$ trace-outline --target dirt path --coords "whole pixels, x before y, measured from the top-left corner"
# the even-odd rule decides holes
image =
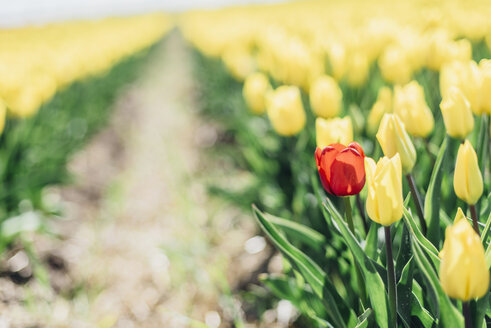
[[[212,327],[230,320],[235,310],[234,299],[223,295],[229,287],[231,265],[236,282],[253,270],[261,256],[244,253],[244,244],[256,230],[250,217],[207,195],[204,181],[214,175],[234,174],[213,165],[203,154],[203,149],[212,145],[216,134],[213,128],[199,121],[194,114],[193,87],[190,55],[178,34],[174,33],[153,54],[139,80],[121,94],[111,125],[72,161],[71,167],[77,179],[77,184],[71,188],[54,189],[49,193],[55,201],[59,198],[65,210],[66,219],[56,221],[53,229],[61,235],[60,240],[39,236],[34,237],[37,250],[50,266],[51,288],[32,281],[24,286],[15,285],[6,279],[0,279],[0,298],[4,299],[0,309],[0,327],[189,327],[191,318],[206,322]]]

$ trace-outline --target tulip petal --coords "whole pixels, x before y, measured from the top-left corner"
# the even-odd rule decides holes
[[[343,196],[357,194],[362,190],[365,183],[365,174],[364,159],[362,155],[360,155],[358,151],[350,148],[346,148],[335,156],[334,160],[331,166],[330,179],[330,186],[334,194],[339,196]]]

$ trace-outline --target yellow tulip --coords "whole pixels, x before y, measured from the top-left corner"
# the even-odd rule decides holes
[[[474,118],[469,103],[463,93],[457,87],[453,86],[448,89],[448,90],[441,103],[439,103],[447,133],[451,136],[455,138],[463,139],[472,132],[474,125]]]
[[[379,129],[376,136],[381,146],[385,156],[392,157],[399,153],[403,170],[405,174],[410,173],[414,166],[417,157],[415,148],[410,137],[406,131],[404,125],[397,115],[391,114],[385,114],[382,119]]]
[[[351,57],[349,63],[347,79],[349,85],[353,87],[359,87],[363,85],[366,81],[369,73],[370,65],[368,58],[365,54],[356,52]]]
[[[480,98],[481,112],[486,114],[491,115],[491,59],[484,59],[480,61],[479,66],[481,72],[482,80],[481,90],[480,94]]]
[[[370,218],[374,221],[385,226],[389,226],[402,218],[403,212],[402,179],[402,168],[399,153],[392,158],[384,157],[379,160],[376,165],[373,159],[365,157],[366,178],[368,189],[366,204],[367,213]]]
[[[466,97],[470,104],[472,111],[477,115],[481,115],[480,95],[481,91],[482,79],[481,73],[475,61],[454,61],[443,66],[440,75],[440,89],[443,99],[448,94],[450,87],[455,86],[459,88]]]
[[[372,108],[368,116],[367,127],[369,134],[374,135],[377,131],[379,127],[380,122],[382,118],[385,113],[392,113],[392,92],[390,88],[386,87],[379,88],[377,99]]]
[[[321,148],[321,149],[329,145],[334,143],[338,143],[346,145],[353,141],[353,128],[351,119],[348,116],[344,118],[339,118],[325,119],[318,117],[316,120],[316,134],[317,146]]]
[[[254,113],[259,115],[264,113],[266,108],[266,104],[265,102],[267,93],[271,90],[271,86],[267,77],[265,74],[258,72],[252,74],[247,77],[244,83],[243,90],[243,96],[250,110]]]
[[[337,81],[341,80],[344,76],[346,72],[347,68],[347,59],[346,50],[344,46],[340,43],[334,42],[327,50],[329,60],[332,72],[332,74]]]
[[[426,103],[423,89],[416,81],[412,81],[401,88],[401,86],[396,86],[394,93],[394,113],[396,113],[404,123],[407,130],[411,135],[421,137],[426,137],[432,132],[434,125],[434,119],[431,111]]]
[[[341,109],[342,101],[342,92],[337,83],[331,76],[323,75],[315,80],[311,86],[309,94],[311,107],[315,115],[325,118],[333,117],[338,115]]]
[[[454,175],[454,189],[457,196],[468,204],[473,205],[479,200],[483,192],[483,181],[479,167],[476,153],[470,142],[467,140],[462,144],[461,144],[458,151]]]
[[[441,260],[439,272],[440,280],[442,287],[446,294],[453,298],[465,301],[482,297],[487,293],[489,286],[489,271],[486,264],[484,249],[480,237],[471,226],[460,208],[459,207],[454,224],[446,228],[444,245],[440,254]]]
[[[306,121],[306,116],[302,102],[299,88],[295,86],[279,86],[276,90],[272,91],[266,102],[267,106],[267,113],[274,130],[279,134],[285,136],[291,136],[297,134],[304,128]]]
[[[401,47],[392,46],[387,48],[379,59],[378,64],[382,76],[387,82],[397,84],[404,84],[410,82],[413,71],[406,54]]]

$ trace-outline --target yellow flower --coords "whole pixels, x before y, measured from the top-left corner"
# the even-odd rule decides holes
[[[453,86],[448,89],[448,90],[440,105],[447,133],[454,138],[464,139],[468,134],[472,132],[474,125],[474,118],[469,103],[463,93],[457,87]]]
[[[368,77],[370,65],[368,58],[365,54],[357,52],[352,55],[350,59],[349,64],[347,79],[349,85],[353,87],[359,87],[365,83]]]
[[[297,134],[304,128],[306,121],[306,116],[301,99],[300,91],[298,87],[294,86],[281,86],[274,90],[271,94],[267,101],[267,114],[275,131],[279,134],[285,136],[291,136]]]
[[[248,106],[252,112],[259,115],[265,113],[266,105],[265,101],[267,93],[271,90],[271,86],[267,77],[265,74],[258,72],[252,74],[247,77],[244,83],[243,92],[243,96]]]
[[[441,260],[439,274],[442,287],[446,294],[453,298],[466,301],[484,296],[488,290],[489,286],[489,271],[486,264],[484,249],[480,237],[471,226],[460,208],[459,207],[454,224],[446,228],[444,245],[440,254]]]
[[[407,130],[411,135],[421,137],[426,137],[432,132],[434,125],[434,119],[430,109],[426,103],[423,88],[415,81],[411,81],[411,82],[402,87],[396,86],[394,93],[394,111],[404,123]]]
[[[386,87],[379,88],[377,99],[372,108],[369,114],[367,122],[367,126],[369,134],[374,135],[377,131],[381,120],[384,114],[392,112],[392,92],[390,88]]]
[[[480,61],[479,66],[481,72],[482,80],[481,91],[480,96],[481,104],[480,102],[481,108],[481,112],[491,115],[491,59],[484,59]]]
[[[337,116],[340,112],[342,101],[342,92],[337,83],[331,76],[323,75],[316,79],[311,86],[309,94],[310,98],[310,102],[313,112],[318,116],[326,118]]]
[[[440,75],[440,89],[442,97],[445,98],[449,91],[450,87],[455,86],[459,88],[466,97],[470,104],[472,111],[477,115],[481,115],[480,95],[481,91],[482,79],[481,73],[475,61],[454,61],[443,66]]]
[[[329,145],[334,143],[338,143],[346,145],[353,141],[353,129],[351,120],[348,116],[344,118],[339,118],[325,119],[318,117],[316,120],[316,134],[317,146],[321,148],[327,147]]]
[[[387,82],[397,84],[404,84],[409,82],[413,73],[412,68],[406,54],[402,48],[395,46],[387,47],[387,48],[379,59],[378,63],[382,76]]]
[[[481,173],[479,167],[476,153],[470,142],[467,140],[462,144],[460,146],[458,152],[454,175],[454,189],[457,196],[468,204],[473,205],[479,200],[483,192],[483,183]]]
[[[376,136],[381,146],[385,156],[392,157],[399,153],[404,173],[410,173],[414,166],[416,159],[416,151],[409,135],[408,135],[402,122],[395,114],[385,114],[382,119],[378,132]]]
[[[381,158],[376,165],[373,159],[366,157],[365,162],[368,191],[367,195],[366,206],[368,216],[374,221],[385,226],[389,226],[393,223],[401,219],[403,212],[402,179],[402,168],[399,154],[391,158],[385,157]]]

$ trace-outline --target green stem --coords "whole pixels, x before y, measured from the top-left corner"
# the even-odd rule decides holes
[[[388,294],[389,298],[390,319],[390,323],[389,327],[396,327],[397,321],[397,295],[395,277],[394,262],[393,258],[392,245],[391,237],[390,226],[384,226],[385,234],[386,253],[387,271]]]
[[[356,194],[356,204],[361,217],[365,232],[365,235],[368,235],[369,230],[369,226],[368,225],[367,220],[364,209],[362,200],[361,199],[360,194]]]
[[[417,188],[415,182],[414,178],[410,172],[406,176],[412,195],[412,199],[414,200],[415,207],[418,214],[423,235],[425,235],[426,237],[427,231],[427,227],[424,215],[422,204],[421,197]]]
[[[470,310],[469,302],[462,302],[462,310],[465,321],[465,328],[473,328],[472,324],[472,320]]]
[[[364,309],[367,307],[366,289],[362,273],[360,268],[357,262],[355,260],[355,269],[358,286],[361,302]],[[343,197],[344,201],[346,218],[347,223],[350,230],[356,237],[355,232],[352,216],[352,211],[349,197]]]
[[[478,217],[475,205],[469,205],[470,213],[471,211],[471,216],[473,223],[473,227],[477,234],[480,235],[479,227],[478,222]]]

